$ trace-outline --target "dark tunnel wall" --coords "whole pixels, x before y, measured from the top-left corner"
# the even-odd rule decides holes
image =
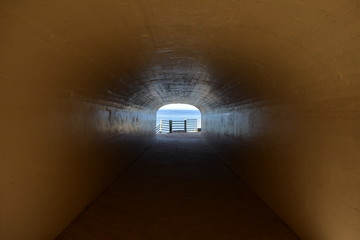
[[[53,239],[111,182],[132,159],[150,144],[154,136],[156,110],[166,103],[179,102],[193,104],[202,111],[203,127],[203,138],[221,157],[302,239],[312,240],[360,239],[360,174],[360,129],[357,124],[360,119],[360,87],[359,83],[360,41],[359,2],[334,0],[320,1],[295,0],[253,1],[166,0],[134,1],[127,0],[81,1],[19,1],[0,2],[0,73],[1,135],[0,188],[1,198],[0,239]]]
[[[123,109],[98,103],[93,103],[93,99],[85,99],[57,100],[50,105],[49,98],[40,98],[42,104],[11,102],[12,109],[2,109],[2,113],[7,118],[1,120],[1,203],[0,239],[53,239],[126,167],[150,142],[154,133],[155,119],[146,111],[128,107]]]

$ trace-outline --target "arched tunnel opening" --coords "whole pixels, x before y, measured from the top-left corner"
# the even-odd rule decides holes
[[[152,198],[163,196],[143,219],[143,228],[136,229],[137,222],[128,214],[113,227],[121,231],[107,238],[121,238],[121,233],[132,233],[129,239],[145,239],[141,232],[158,239],[168,239],[162,224],[168,224],[171,233],[181,232],[176,239],[208,239],[201,235],[185,236],[188,216],[196,217],[191,223],[201,229],[199,234],[220,229],[216,239],[225,239],[231,231],[249,232],[248,239],[278,239],[275,231],[272,236],[266,229],[289,229],[303,240],[360,240],[360,127],[360,67],[360,18],[358,1],[323,0],[231,1],[188,0],[169,2],[164,0],[132,1],[125,0],[83,1],[18,1],[0,2],[0,133],[0,240],[54,240],[86,209],[111,209],[112,203],[101,197],[104,190],[112,192],[111,183],[125,186],[122,192],[114,191],[125,208],[141,193],[147,193],[146,186],[135,183],[158,184],[159,195],[148,195]],[[176,155],[175,168],[168,169],[167,157],[158,158],[150,153],[165,139],[156,139],[156,111],[165,104],[179,102],[197,106],[202,114],[202,136],[187,143],[197,145],[199,161],[185,162],[192,157],[185,154],[193,148],[180,139],[166,142],[169,150],[177,150],[172,141],[180,142],[184,153]],[[241,202],[239,197],[244,190],[244,196],[254,195],[267,206],[263,216],[255,207],[247,216],[256,228],[242,228]],[[147,225],[164,205],[171,216],[179,216],[178,226],[159,214],[159,225]],[[146,169],[148,165],[166,183],[171,180],[176,186],[173,192],[161,192],[162,186]],[[202,194],[196,211],[179,211],[197,202],[192,196]],[[271,226],[256,220],[277,218],[285,223]],[[83,238],[95,239],[104,229],[82,234]],[[186,164],[195,174],[180,174]],[[158,148],[159,155],[172,157]],[[124,184],[130,179],[139,179],[129,185]],[[228,224],[216,225],[221,219]],[[239,239],[234,234],[227,239]]]
[[[181,133],[201,132],[201,112],[198,108],[194,106],[189,104],[174,103],[172,104],[167,104],[159,108],[156,114],[156,133]]]

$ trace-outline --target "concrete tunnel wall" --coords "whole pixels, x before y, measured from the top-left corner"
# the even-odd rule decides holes
[[[0,239],[53,239],[111,182],[132,159],[150,144],[154,136],[155,111],[164,104],[178,102],[193,104],[202,110],[204,139],[221,157],[303,240],[354,240],[360,238],[360,170],[360,83],[360,27],[359,2],[334,0],[322,1],[293,0],[259,1],[192,1],[188,0],[178,1],[153,0],[149,1],[69,1],[18,1],[0,2],[0,98],[1,102],[0,223]]]

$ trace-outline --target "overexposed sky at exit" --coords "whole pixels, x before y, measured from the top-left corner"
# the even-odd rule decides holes
[[[165,105],[158,110],[199,110],[199,109],[193,106],[194,105],[184,104],[167,104],[169,105]]]

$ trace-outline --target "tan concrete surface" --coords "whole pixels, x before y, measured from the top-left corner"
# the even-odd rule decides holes
[[[264,205],[238,178],[223,165],[200,139],[200,133],[176,133],[164,135],[158,135],[156,140],[147,151],[128,168],[110,188],[106,191],[57,238],[57,240],[121,240],[168,240],[172,239],[185,240],[205,240],[209,239],[220,240],[294,240],[298,239],[269,208]]]
[[[202,111],[203,138],[253,191],[304,240],[360,240],[360,0],[103,0],[0,0],[0,240],[52,240],[115,178],[133,158],[153,141],[156,109],[167,103],[191,103]]]

